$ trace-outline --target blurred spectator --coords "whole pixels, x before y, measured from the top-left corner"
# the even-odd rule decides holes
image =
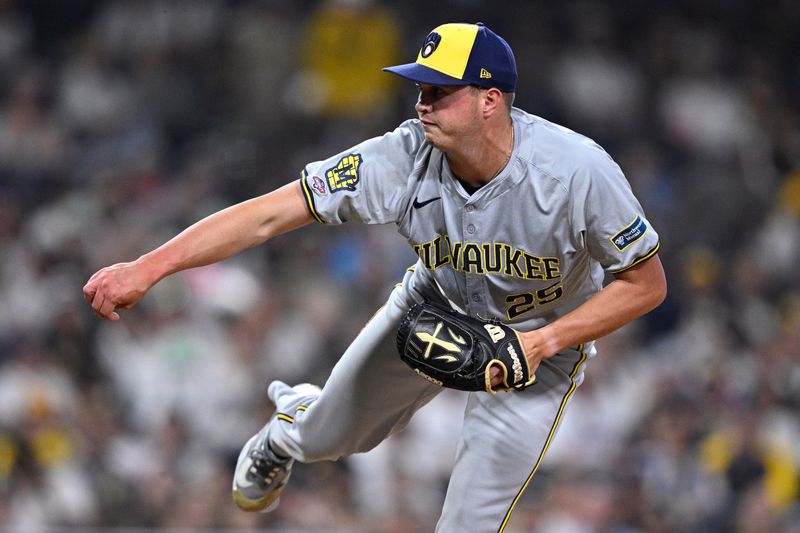
[[[380,71],[382,67],[394,64],[399,59],[401,36],[398,21],[392,13],[374,0],[325,0],[310,16],[300,41],[300,70],[288,98],[289,103],[310,114],[329,115],[342,118],[363,117],[374,119],[376,115],[385,116],[390,109],[392,93],[398,82]]]

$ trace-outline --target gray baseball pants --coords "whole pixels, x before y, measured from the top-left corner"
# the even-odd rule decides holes
[[[397,326],[407,310],[420,296],[398,284],[385,304],[365,326],[337,363],[318,398],[310,398],[287,387],[276,394],[276,411],[284,415],[273,419],[269,435],[273,448],[302,462],[333,460],[350,454],[369,451],[390,435],[406,426],[414,413],[442,390],[418,376],[401,361],[396,352],[395,337]],[[516,504],[538,468],[554,436],[568,400],[583,378],[583,365],[591,348],[577,347],[558,354],[539,367],[536,384],[522,392],[490,394],[483,392],[470,393],[464,415],[463,429],[441,516],[436,527],[438,533],[475,533],[504,531]]]

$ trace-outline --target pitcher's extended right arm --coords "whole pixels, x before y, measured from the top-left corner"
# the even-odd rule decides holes
[[[272,238],[306,225],[313,220],[303,196],[299,183],[295,181],[267,194],[234,205],[208,216],[189,227],[163,245],[131,262],[115,264],[101,269],[92,276],[83,288],[85,299],[90,302],[95,313],[104,319],[119,320],[117,309],[128,309],[134,305],[161,279],[178,271],[219,262],[244,250],[263,243]]]

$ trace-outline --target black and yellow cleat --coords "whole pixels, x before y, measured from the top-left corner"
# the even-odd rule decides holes
[[[295,418],[284,413],[276,412],[265,426],[245,444],[239,455],[233,478],[232,495],[237,506],[247,512],[269,512],[277,507],[280,495],[288,482],[295,459],[278,456],[269,445],[269,430],[272,423],[295,423]],[[280,381],[273,381],[268,388],[268,397],[277,406],[280,397],[289,394],[299,398],[300,405],[296,407],[297,412],[304,411],[321,394],[321,389],[315,385],[306,383],[291,387]]]
[[[247,442],[240,453],[234,474],[232,491],[233,499],[240,509],[251,512],[268,512],[277,507],[280,495],[289,480],[294,459],[288,458],[281,458],[269,449],[267,442],[268,425]]]

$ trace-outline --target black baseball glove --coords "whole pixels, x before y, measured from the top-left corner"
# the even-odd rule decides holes
[[[506,325],[483,321],[457,313],[436,304],[423,303],[412,306],[398,328],[397,343],[400,357],[420,376],[440,386],[469,391],[483,391],[494,393],[500,390],[521,390],[535,383],[535,377],[531,372],[518,333]],[[503,383],[495,388],[491,386],[491,369],[494,365],[500,369]]]

